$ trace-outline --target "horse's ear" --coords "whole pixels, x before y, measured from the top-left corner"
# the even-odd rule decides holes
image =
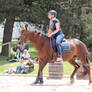
[[[23,26],[20,32],[20,33],[24,33],[23,32],[25,29]]]
[[[28,28],[27,30],[28,25],[26,23],[25,27],[25,31],[28,31]]]
[[[22,26],[22,30],[25,30],[24,26],[23,28]]]

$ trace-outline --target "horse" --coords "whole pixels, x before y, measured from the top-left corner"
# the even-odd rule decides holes
[[[25,29],[21,30],[20,37],[19,41],[20,41],[21,44],[23,44],[27,42],[28,41],[30,41],[37,50],[39,61],[39,68],[37,76],[35,81],[34,84],[42,84],[44,83],[43,78],[43,74],[42,72],[47,63],[54,63],[58,57],[58,54],[57,56],[58,52],[56,55],[53,55],[53,50],[51,49],[50,42],[50,38],[44,34],[40,32],[37,30],[29,30],[28,31],[27,26],[25,26]],[[68,52],[64,52],[62,56],[63,58],[63,62],[65,61],[69,62],[73,67],[74,65],[74,70],[70,77],[70,82],[73,83],[74,83],[74,76],[78,69],[79,69],[80,65],[75,62],[75,60],[76,58],[80,60],[82,64],[85,68],[87,71],[89,78],[89,84],[91,84],[92,82],[91,75],[90,66],[89,53],[86,46],[83,42],[79,40],[74,38],[75,39],[67,39],[68,43],[69,41],[70,47],[70,51]],[[55,47],[55,41],[54,43],[54,49]],[[54,61],[53,59],[54,56]]]

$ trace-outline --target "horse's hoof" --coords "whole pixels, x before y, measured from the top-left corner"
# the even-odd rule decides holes
[[[74,84],[75,80],[74,79],[70,79],[70,84]]]
[[[45,82],[42,80],[40,80],[39,84],[43,84]]]
[[[34,85],[38,84],[38,81],[36,81],[31,84]]]

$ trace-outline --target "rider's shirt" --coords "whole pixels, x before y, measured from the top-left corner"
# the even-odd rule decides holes
[[[54,32],[56,29],[56,25],[58,22],[59,26],[59,32],[54,35],[55,37],[61,34],[63,36],[64,36],[63,32],[62,32],[59,20],[56,18],[55,17],[50,25],[51,30]]]

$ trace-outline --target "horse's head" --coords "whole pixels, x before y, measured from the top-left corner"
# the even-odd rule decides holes
[[[22,31],[21,29],[19,40],[20,44],[24,44],[25,43],[29,40],[27,27],[29,26],[26,24],[25,27],[22,27]]]

